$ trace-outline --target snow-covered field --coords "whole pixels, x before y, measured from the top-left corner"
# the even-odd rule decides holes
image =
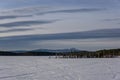
[[[100,59],[57,59],[53,58],[49,59],[48,57],[29,57],[31,56],[25,57],[2,57],[1,55],[0,60],[0,80],[120,80],[120,58],[106,59],[108,58]]]

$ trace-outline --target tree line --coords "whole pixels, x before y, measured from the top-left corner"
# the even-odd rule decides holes
[[[19,52],[20,53],[5,51],[0,51],[0,56],[55,56],[56,58],[60,57],[58,58],[111,58],[120,56],[120,49],[107,49],[109,50],[103,49],[105,50],[91,51],[77,51],[63,52],[56,53],[54,52],[39,52],[29,51],[21,53]]]
[[[75,52],[71,51],[70,53],[61,53],[57,55],[57,57],[68,58],[112,58],[120,56],[120,49],[111,49],[107,50],[103,49],[105,50],[91,51],[87,51]]]

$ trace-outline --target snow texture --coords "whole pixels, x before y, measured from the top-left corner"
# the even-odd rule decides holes
[[[104,58],[96,59],[98,58],[84,59],[59,59],[44,57],[29,57],[31,56],[25,57],[26,56],[22,57],[18,56],[19,57],[2,57],[1,55],[0,60],[0,80],[120,80],[120,59],[118,58]]]

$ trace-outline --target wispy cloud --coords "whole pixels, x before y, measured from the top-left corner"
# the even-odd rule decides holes
[[[85,12],[92,12],[104,10],[105,9],[95,8],[81,8],[79,9],[68,9],[56,10],[49,11],[38,13],[39,15],[43,14],[47,14],[58,13],[72,13]]]
[[[0,20],[9,19],[11,19],[23,17],[31,17],[33,15],[20,15],[22,16],[18,15],[6,15],[4,16],[0,16]]]
[[[5,33],[14,32],[18,32],[25,31],[34,30],[32,29],[28,28],[30,29],[26,28],[28,29],[12,29],[0,31],[0,33]]]
[[[73,8],[61,9],[57,7],[56,8],[54,7],[44,7],[38,6],[34,6],[32,7],[28,7],[22,8],[12,9],[7,11],[1,12],[4,13],[9,13],[22,14],[31,14],[36,15],[34,14],[40,15],[47,14],[60,13],[79,13],[77,12],[81,13],[79,12],[85,12],[83,13],[88,12],[93,12],[107,10],[104,8]]]
[[[1,12],[1,13],[8,14],[8,13],[15,14],[33,14],[39,12],[41,12],[45,10],[51,10],[52,8],[51,7],[47,7],[37,6],[30,6],[26,7],[22,7],[18,8],[7,9]]]
[[[3,39],[6,40],[4,39],[8,40],[18,40],[22,41],[20,40],[25,41],[32,41],[47,40],[53,40],[68,39],[89,39],[104,38],[120,38],[120,28],[116,29],[107,29],[95,30],[89,31],[79,32],[65,33],[51,34],[36,35],[28,35],[20,36],[6,37],[4,38],[4,37],[0,39],[1,40]]]
[[[104,19],[104,21],[120,21],[120,18],[113,18],[111,19]]]
[[[56,20],[40,20],[42,21],[38,20],[31,20],[29,21],[24,21],[12,22],[8,23],[0,24],[0,27],[14,27],[25,26],[38,25],[52,23],[58,21]]]
[[[2,37],[0,38],[0,43],[1,45],[0,46],[2,46],[3,49],[5,48],[6,49],[10,50],[10,49],[14,49],[15,50],[15,49],[33,49],[33,48],[43,48],[43,45],[44,47],[51,48],[52,47],[52,48],[55,48],[57,47],[60,46],[60,48],[65,48],[65,46],[67,46],[66,48],[71,47],[74,45],[71,42],[75,42],[73,41],[73,38],[74,40],[84,40],[84,39],[87,40],[87,43],[91,45],[94,45],[95,48],[93,49],[94,50],[94,49],[98,49],[98,45],[101,45],[99,42],[98,45],[94,45],[94,44],[96,44],[96,42],[89,43],[89,41],[90,39],[94,39],[95,41],[96,39],[99,40],[98,42],[100,41],[100,39],[104,39],[104,38],[109,40],[110,39],[112,41],[111,39],[118,39],[117,41],[116,44],[120,44],[118,43],[119,41],[118,41],[119,39],[118,38],[120,38],[120,35],[119,35],[120,34],[120,28],[119,29],[102,29],[102,30],[84,31],[85,32],[59,33],[59,34],[43,34],[43,35],[23,35],[23,36],[11,36],[11,37]],[[76,42],[76,44],[74,46],[83,47],[84,46],[84,47],[87,47],[89,50],[90,46],[86,44],[86,46],[84,45],[86,42],[81,42],[81,44],[79,44],[79,42]],[[105,43],[104,43],[104,40],[102,44],[103,44],[101,48],[103,48],[104,47],[105,48]],[[70,43],[66,44],[66,42],[71,41]],[[116,47],[116,45],[113,45],[114,43],[112,43],[113,46]],[[59,41],[63,41],[63,42],[59,43]],[[107,45],[107,47],[110,47],[110,45]],[[111,44],[109,42],[107,44]],[[50,42],[52,41],[53,43]],[[66,40],[66,42],[64,40]],[[11,47],[11,45],[13,46]],[[118,47],[119,45],[117,45]],[[110,39],[110,38],[112,38]],[[56,41],[58,41],[56,42]],[[47,44],[47,43],[49,43]],[[82,44],[82,46],[81,45]],[[71,45],[69,46],[69,45]],[[106,41],[107,42],[107,41]],[[114,41],[113,42],[114,42]],[[89,47],[88,46],[89,46]]]

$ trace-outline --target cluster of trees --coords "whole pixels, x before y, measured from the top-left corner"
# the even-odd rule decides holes
[[[18,53],[14,52],[2,51],[0,51],[0,56],[55,56],[56,54],[57,53],[45,52],[31,52],[33,51],[27,52],[21,52],[23,53],[18,52],[20,53],[16,52]]]
[[[20,53],[11,52],[5,51],[0,51],[0,55],[3,56],[56,56],[56,58],[60,57],[61,58],[111,58],[120,56],[120,49],[111,49],[107,50],[103,50],[93,51],[94,52],[90,51],[75,51],[67,52],[57,53],[53,52],[55,53],[51,52],[37,52],[31,51]]]
[[[18,55],[16,53],[7,51],[0,51],[0,56],[13,56]]]
[[[112,58],[120,56],[120,49],[111,49],[107,50],[101,50],[92,52],[90,51],[86,51],[76,52],[64,53],[60,53],[56,56],[58,57],[67,58]]]

